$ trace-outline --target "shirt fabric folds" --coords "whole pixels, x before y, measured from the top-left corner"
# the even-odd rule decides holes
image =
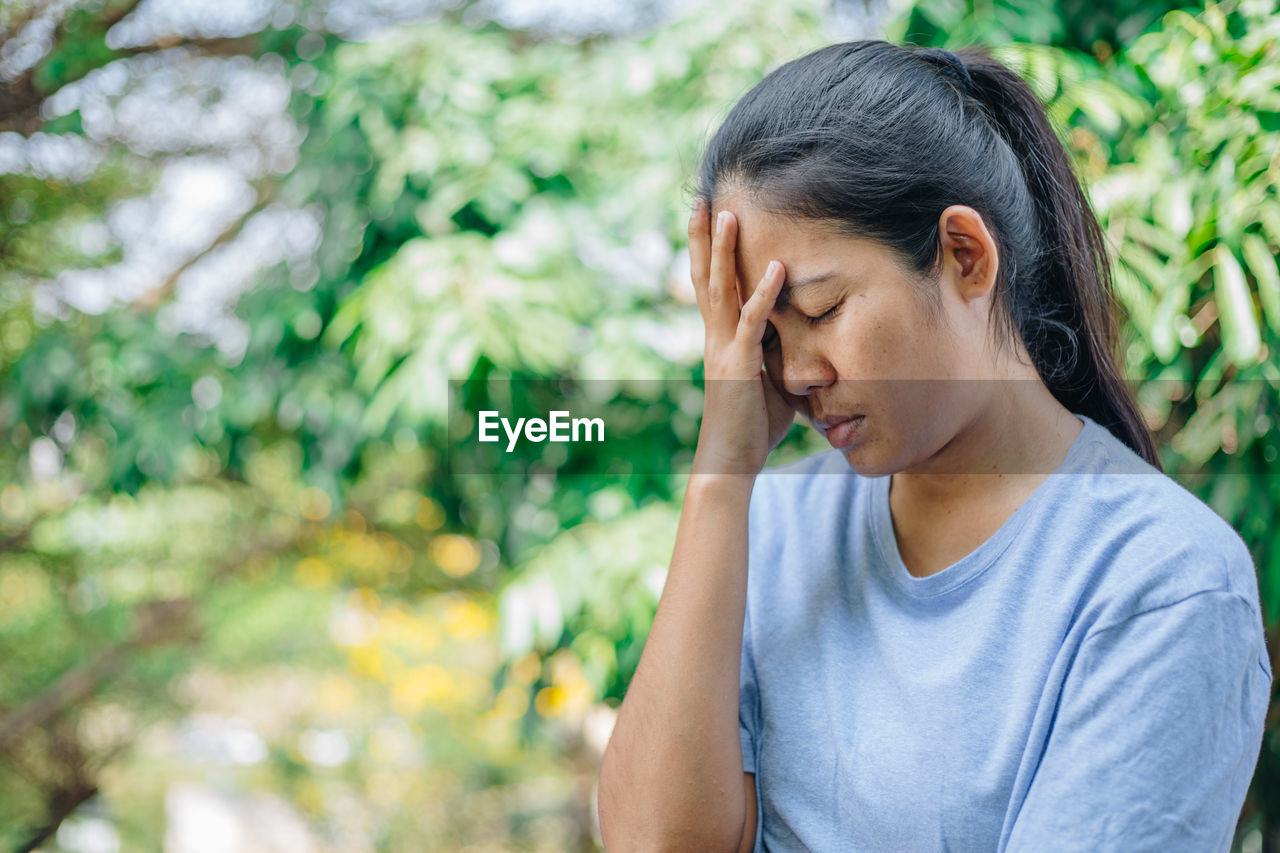
[[[1079,415],[1084,427],[1064,461],[987,541],[959,561],[926,578],[910,576],[899,556],[888,501],[889,477],[861,478],[836,449],[761,472],[751,498],[748,590],[740,682],[740,729],[744,769],[757,775],[756,851],[1162,851],[1227,851],[1258,756],[1273,675],[1264,642],[1254,562],[1239,535],[1198,498],[1142,460],[1096,421]]]

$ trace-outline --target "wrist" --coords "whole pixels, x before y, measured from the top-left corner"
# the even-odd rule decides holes
[[[699,470],[696,462],[690,473],[686,490],[686,497],[701,498],[706,497],[723,500],[749,500],[755,481],[756,473],[732,473],[721,470]]]
[[[743,455],[717,451],[700,445],[695,452],[690,471],[691,477],[709,478],[713,479],[724,478],[731,480],[744,480],[749,484],[764,466],[757,464]]]

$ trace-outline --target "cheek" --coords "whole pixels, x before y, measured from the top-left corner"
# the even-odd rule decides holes
[[[904,366],[904,346],[910,346],[909,327],[902,326],[891,313],[851,312],[843,323],[836,323],[825,333],[835,362],[846,377],[881,377],[899,372]]]
[[[938,375],[939,368],[946,368],[955,357],[952,341],[943,329],[938,328],[916,303],[896,301],[866,312],[854,328],[844,333],[848,339],[857,341],[856,358],[871,374],[926,378]]]

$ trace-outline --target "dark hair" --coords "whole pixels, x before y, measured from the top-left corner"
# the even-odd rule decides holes
[[[916,271],[933,279],[941,261],[938,222],[943,209],[956,203],[975,208],[994,235],[1000,255],[993,305],[999,345],[1019,335],[1045,385],[1066,408],[1096,420],[1152,465],[1160,468],[1153,438],[1119,372],[1116,359],[1116,308],[1102,232],[1041,103],[1018,75],[977,48],[953,52],[903,48],[879,40],[833,44],[774,69],[735,105],[706,148],[698,173],[699,192],[711,204],[722,189],[742,190],[769,212],[827,223],[844,232],[879,240]]]

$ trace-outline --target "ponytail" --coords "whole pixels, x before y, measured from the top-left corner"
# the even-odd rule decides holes
[[[995,297],[998,341],[1021,340],[1048,389],[1068,410],[1093,418],[1154,467],[1160,468],[1154,441],[1116,364],[1117,310],[1102,233],[1040,102],[1017,74],[979,50],[906,49],[878,40],[830,45],[775,69],[736,104],[703,153],[698,190],[709,200],[729,180],[753,190],[753,195],[775,213],[842,224],[852,233],[881,241],[923,275],[936,269],[940,260],[938,220],[945,207],[960,203],[976,209],[992,231],[1000,251]]]
[[[958,53],[972,87],[971,93],[1016,155],[1035,207],[1040,252],[1033,279],[1017,282],[1031,293],[1013,295],[1009,312],[1041,377],[1057,399],[1071,411],[1083,414],[1102,424],[1154,467],[1161,468],[1151,434],[1117,368],[1117,309],[1103,234],[1040,101],[1018,75],[981,51],[970,49]]]

